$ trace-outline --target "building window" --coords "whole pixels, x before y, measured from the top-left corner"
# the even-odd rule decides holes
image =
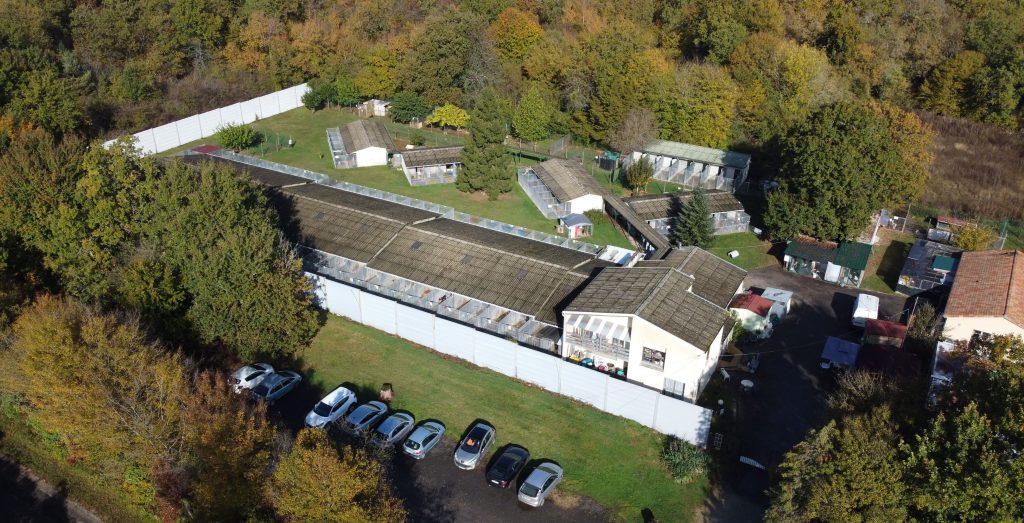
[[[664,370],[665,352],[663,351],[644,347],[642,355],[642,365],[660,370]]]
[[[665,378],[664,383],[664,394],[681,399],[685,399],[684,395],[685,389],[685,384],[671,379]]]

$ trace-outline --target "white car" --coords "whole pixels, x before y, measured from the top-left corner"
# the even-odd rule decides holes
[[[415,424],[414,418],[409,414],[402,412],[398,412],[385,419],[378,427],[373,436],[372,443],[379,447],[386,447],[396,443],[409,434]]]
[[[294,371],[287,370],[272,373],[265,377],[256,387],[252,389],[252,394],[258,399],[271,404],[295,388],[301,381],[301,375]]]
[[[264,380],[269,375],[274,374],[274,369],[272,365],[265,363],[253,363],[255,364],[245,366],[237,370],[233,374],[233,389],[235,393],[240,393],[244,390],[252,390]]]
[[[347,415],[342,426],[343,430],[352,435],[361,435],[370,429],[388,413],[388,406],[382,402],[376,401],[371,401],[358,407]]]
[[[356,405],[356,396],[354,392],[345,387],[339,386],[318,402],[305,418],[305,426],[317,428],[323,427],[337,420],[348,413]]]
[[[416,427],[408,438],[404,443],[402,449],[405,454],[417,460],[424,458],[430,450],[440,442],[445,431],[445,426],[439,422],[433,421],[427,421]]]
[[[547,496],[555,489],[562,479],[563,475],[563,470],[559,465],[548,462],[544,462],[531,472],[520,488],[518,494],[518,500],[523,503],[533,507],[539,507],[543,505]]]

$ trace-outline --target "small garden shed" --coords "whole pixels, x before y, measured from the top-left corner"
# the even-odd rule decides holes
[[[822,242],[807,238],[798,238],[789,242],[785,251],[784,262],[788,271],[848,287],[860,287],[871,252],[871,245],[859,242]]]

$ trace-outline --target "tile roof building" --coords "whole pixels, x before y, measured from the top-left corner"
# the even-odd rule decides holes
[[[327,130],[327,137],[333,160],[336,168],[349,168],[387,165],[388,153],[395,151],[395,145],[385,127],[377,120],[358,119],[343,126]]]
[[[649,195],[623,198],[624,202],[636,211],[638,215],[652,227],[667,238],[671,235],[675,220],[683,206],[687,204],[692,197],[693,192],[681,192],[653,195]],[[732,193],[721,191],[706,191],[706,197],[715,234],[727,234],[748,231],[750,224],[750,216],[745,211],[743,206]]]
[[[969,340],[974,334],[989,334],[998,335],[1007,334],[1024,335],[1024,256],[1021,251],[981,251],[962,253],[956,276],[945,307],[943,335],[952,340]]]
[[[609,339],[634,339],[637,347],[631,351],[629,342],[605,352],[620,355],[623,378],[694,401],[710,375],[733,322],[724,308],[741,285],[746,272],[704,251],[693,247],[671,252],[664,259],[640,262],[637,267],[625,268],[599,258],[599,252],[527,238],[452,218],[449,210],[415,207],[409,198],[377,191],[337,182],[333,187],[307,178],[214,158],[264,183],[268,197],[283,218],[285,234],[298,245],[307,271],[385,298],[394,300],[491,334],[557,354],[569,355],[558,346],[564,342],[563,321],[573,320],[572,333],[578,334],[589,328]],[[614,322],[579,324],[583,314],[590,318],[615,317]],[[636,318],[617,328],[612,324],[622,318]],[[654,365],[661,350],[661,366]],[[198,156],[185,159],[196,164]],[[588,346],[602,342],[595,337]],[[363,322],[373,325],[364,314]]]
[[[745,181],[749,170],[751,159],[750,155],[732,151],[726,151],[690,144],[661,140],[653,140],[640,151],[636,151],[625,157],[625,167],[645,157],[654,167],[654,179],[665,181],[692,188],[698,187],[733,192]]]
[[[396,161],[401,167],[409,183],[414,186],[441,183],[450,183],[454,182],[461,167],[461,154],[464,146],[451,146],[447,147],[430,147],[407,149],[396,155]]]
[[[607,191],[586,171],[578,160],[570,159],[553,158],[519,171],[518,179],[520,184],[537,207],[548,218],[560,218],[569,214],[582,214],[587,211],[603,209],[603,196]]]

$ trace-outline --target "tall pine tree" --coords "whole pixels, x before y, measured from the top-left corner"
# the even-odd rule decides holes
[[[468,128],[470,139],[462,153],[463,168],[457,177],[456,186],[462,192],[485,191],[491,200],[496,200],[499,194],[512,191],[512,171],[508,167],[508,161],[503,144],[506,132],[505,122],[502,117],[497,93],[491,86],[482,91],[479,101],[472,112]]]
[[[705,193],[701,188],[697,188],[693,192],[689,200],[681,206],[675,220],[672,235],[672,242],[677,245],[691,245],[706,249],[713,242],[714,229]]]

